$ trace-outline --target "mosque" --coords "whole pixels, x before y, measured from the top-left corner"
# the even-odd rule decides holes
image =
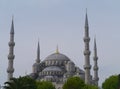
[[[73,76],[77,76],[84,80],[86,84],[90,84],[98,86],[99,77],[98,76],[98,66],[97,59],[98,61],[97,52],[96,39],[94,39],[94,57],[93,59],[94,63],[93,68],[94,74],[92,77],[91,72],[90,55],[89,43],[90,41],[89,33],[89,29],[87,13],[86,12],[85,23],[85,34],[83,39],[85,47],[84,50],[84,58],[85,62],[83,66],[84,66],[84,70],[83,70],[76,66],[74,62],[65,55],[59,52],[58,48],[57,48],[55,53],[53,53],[45,58],[42,62],[40,59],[40,50],[39,41],[38,43],[37,52],[37,56],[36,61],[33,65],[32,67],[33,69],[32,73],[28,75],[31,77],[31,78],[42,81],[42,80],[46,81],[50,81],[55,85],[56,89],[62,89],[62,87],[65,82],[68,78]],[[8,67],[7,71],[8,75],[8,80],[13,77],[14,67],[13,68],[14,56],[14,48],[15,44],[14,39],[14,24],[12,19],[12,21],[10,35],[9,48],[8,63]]]

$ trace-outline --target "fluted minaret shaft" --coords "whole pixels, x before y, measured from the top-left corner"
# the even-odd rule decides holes
[[[85,34],[84,38],[85,48],[84,53],[85,59],[85,63],[84,67],[85,71],[85,82],[86,84],[90,84],[91,77],[90,76],[90,71],[91,67],[90,62],[90,56],[89,43],[90,41],[89,32],[88,19],[87,14],[86,12],[85,25]]]
[[[98,76],[98,66],[97,62],[98,58],[97,56],[97,52],[96,39],[94,39],[94,58],[93,56],[94,62],[94,68],[93,66],[94,73],[94,77],[95,85],[98,86],[99,77]]]
[[[40,63],[40,50],[39,41],[38,43],[37,52],[37,56],[36,63]]]
[[[9,49],[8,62],[8,67],[7,71],[8,75],[8,82],[13,76],[14,69],[13,66],[13,61],[15,56],[14,55],[14,48],[15,44],[14,39],[14,27],[13,18],[12,20],[11,28],[10,35],[10,40],[9,45]]]

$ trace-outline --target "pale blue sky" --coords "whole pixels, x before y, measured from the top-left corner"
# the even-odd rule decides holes
[[[91,56],[91,64],[93,64],[93,40],[95,35],[96,35],[98,51],[99,63],[99,69],[100,85],[104,80],[104,79],[111,75],[120,73],[119,67],[120,61],[120,53],[119,55],[120,45],[120,10],[120,0],[0,0],[0,56],[0,84],[2,84],[6,81],[7,77],[6,68],[7,70],[8,65],[8,61],[7,57],[9,49],[8,45],[9,39],[9,31],[10,31],[12,15],[14,15],[15,33],[15,55],[14,66],[15,70],[14,75],[16,77],[25,75],[26,70],[28,74],[32,72],[32,66],[35,61],[36,57],[36,51],[38,39],[39,37],[41,48],[41,59],[43,60],[50,54],[55,52],[56,46],[58,43],[60,52],[64,54],[74,61],[76,65],[83,69],[84,61],[84,54],[83,56],[84,44],[83,40],[84,32],[84,23],[85,19],[86,7],[88,10],[89,28],[91,40],[90,44]],[[91,74],[93,74],[93,70],[91,68]]]

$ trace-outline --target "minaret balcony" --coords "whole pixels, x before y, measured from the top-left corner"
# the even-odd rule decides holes
[[[8,46],[15,46],[15,42],[11,42],[11,40],[8,44],[10,45]]]
[[[14,68],[8,68],[7,71],[9,73],[13,73],[14,72]]]
[[[84,37],[84,42],[89,42],[90,40],[90,38],[88,37]]]
[[[98,60],[98,57],[93,57],[93,60],[96,61]]]
[[[90,55],[91,52],[89,50],[85,50],[84,53],[84,55]]]
[[[99,81],[99,78],[97,77],[92,80],[96,81]]]
[[[8,59],[14,59],[15,55],[11,54],[9,54],[8,57]]]
[[[94,70],[98,70],[99,69],[98,66],[94,66],[93,68]]]
[[[91,69],[91,65],[84,65],[84,69]]]

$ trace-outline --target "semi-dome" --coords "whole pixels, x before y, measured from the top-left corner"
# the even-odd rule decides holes
[[[62,71],[59,67],[55,66],[48,66],[50,67],[46,67],[43,71],[60,71],[61,72]]]
[[[54,53],[52,54],[47,57],[46,57],[45,61],[49,61],[52,60],[50,61],[54,60],[65,61],[69,61],[70,59],[68,57],[63,54],[59,53]]]
[[[61,68],[56,66],[51,66],[44,68],[42,72],[39,73],[40,77],[41,75],[48,76],[62,76],[63,74],[63,72]]]

